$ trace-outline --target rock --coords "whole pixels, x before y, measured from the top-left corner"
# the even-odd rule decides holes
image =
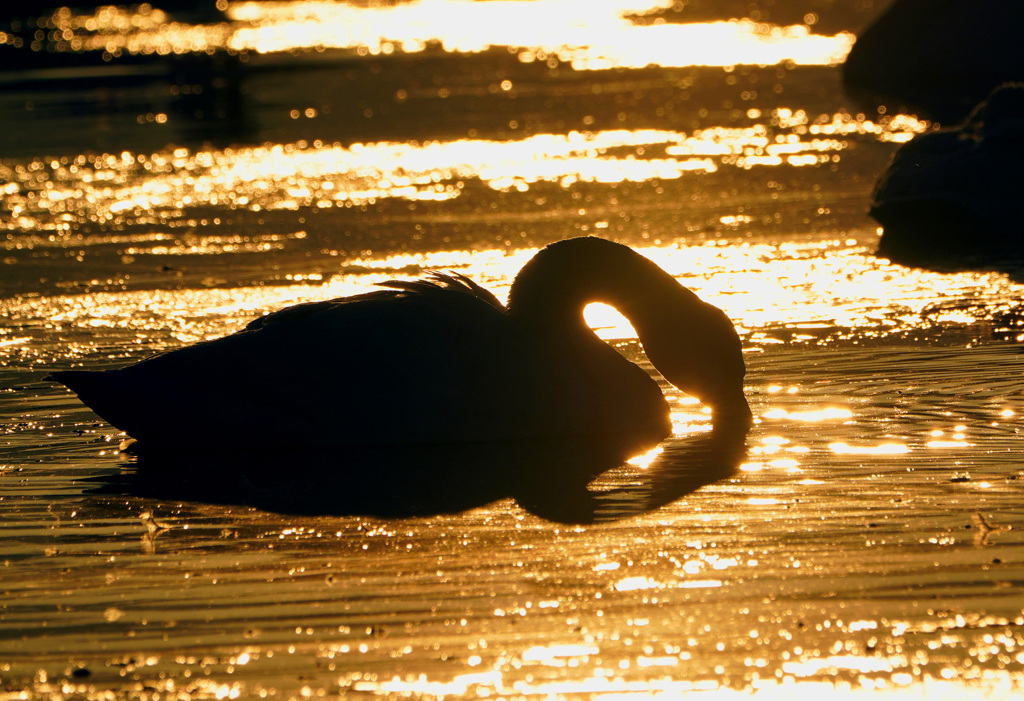
[[[1019,267],[1024,258],[1024,83],[1000,85],[959,127],[923,133],[898,149],[876,185],[870,214],[884,227],[878,254],[899,263],[958,269]]]
[[[1005,0],[895,0],[888,10],[863,32],[849,54],[843,67],[843,79],[848,92],[873,106],[884,104],[896,110],[907,111],[947,124],[958,123],[997,86],[1005,82],[1024,81],[1024,3]]]

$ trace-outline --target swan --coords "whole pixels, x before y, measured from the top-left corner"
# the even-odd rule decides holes
[[[354,296],[294,305],[255,319],[239,332],[153,356],[121,369],[60,371],[48,376],[75,392],[95,413],[143,445],[193,449],[207,446],[257,448],[328,448],[532,440],[629,434],[636,446],[654,444],[671,434],[669,405],[654,378],[597,337],[584,321],[583,308],[592,301],[613,305],[631,321],[650,361],[666,380],[711,408],[714,426],[727,425],[746,432],[752,417],[743,393],[744,364],[739,337],[727,315],[694,294],[650,260],[626,246],[599,238],[581,237],[556,242],[540,250],[515,276],[507,306],[464,275],[433,273],[426,279],[380,283],[386,289]]]

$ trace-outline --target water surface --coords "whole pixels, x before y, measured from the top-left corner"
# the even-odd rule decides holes
[[[90,79],[68,80],[65,66],[44,64],[45,90],[18,73],[5,73],[0,255],[0,511],[0,698],[482,697],[699,698],[1013,698],[1024,680],[1021,524],[1021,282],[1005,273],[916,271],[874,256],[878,233],[866,214],[871,187],[895,146],[932,126],[909,115],[869,111],[842,95],[835,65],[873,11],[793,2],[764,15],[678,3],[450,2],[388,4],[230,3],[226,21],[187,26],[150,13],[51,17],[52,56],[103,50]],[[466,274],[504,298],[518,268],[547,242],[585,233],[631,244],[735,319],[749,367],[746,389],[757,422],[736,473],[701,472],[692,447],[710,428],[705,409],[672,387],[673,440],[598,479],[599,524],[559,523],[557,510],[500,498],[430,515],[390,519],[332,472],[339,508],[306,511],[211,498],[186,470],[178,483],[129,487],[135,464],[117,453],[124,437],[43,376],[58,369],[111,367],[239,329],[252,318],[288,304],[368,291],[379,281],[447,268]],[[630,326],[608,308],[592,307],[587,317],[598,333],[648,369]],[[294,474],[335,464],[297,451],[274,460]],[[471,457],[483,472],[509,457],[496,451]],[[207,63],[146,63],[151,56],[216,59]],[[663,506],[651,497],[668,479],[676,498]],[[479,13],[480,32],[463,32],[465,13]]]

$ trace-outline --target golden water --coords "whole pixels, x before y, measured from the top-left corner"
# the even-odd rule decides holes
[[[848,31],[818,32],[810,9],[803,23],[653,21],[676,11],[669,3],[576,3],[551,1],[471,3],[454,1],[393,4],[231,4],[228,23],[186,28],[148,12],[54,17],[60,41],[107,41],[111,54],[210,50],[246,53],[249,66],[281,66],[248,76],[245,91],[261,137],[220,146],[184,141],[171,97],[131,115],[128,127],[62,138],[61,117],[40,123],[50,136],[0,164],[0,698],[679,698],[1015,698],[1024,686],[1024,513],[1021,508],[1021,282],[1001,272],[922,272],[873,256],[878,234],[865,213],[872,183],[894,147],[930,126],[908,115],[866,114],[842,96],[833,66],[850,44]],[[110,367],[239,329],[252,318],[287,304],[365,292],[382,280],[446,268],[464,273],[504,298],[517,270],[546,242],[584,233],[629,243],[731,316],[743,338],[754,427],[741,468],[652,511],[643,500],[659,460],[709,428],[703,407],[670,387],[675,440],[599,478],[595,489],[630,494],[597,525],[553,524],[507,498],[462,512],[400,520],[360,514],[294,514],[207,499],[186,478],[173,495],[119,489],[121,435],[44,376],[53,369]],[[629,357],[644,363],[630,326],[611,309],[594,305],[588,321]],[[689,35],[722,49],[723,58],[664,52]],[[298,451],[279,460],[282,473],[317,468]],[[338,63],[332,71],[289,63],[310,55]],[[468,35],[454,19],[469,11],[486,30]],[[345,75],[365,92],[318,90]],[[274,54],[280,41],[309,54]],[[454,63],[444,70],[427,65],[441,55]],[[480,470],[503,457],[483,455]]]

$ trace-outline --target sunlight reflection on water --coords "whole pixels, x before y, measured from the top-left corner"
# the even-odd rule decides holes
[[[743,20],[683,24],[635,22],[629,17],[672,7],[672,2],[613,0],[536,0],[532,2],[449,0],[419,0],[394,4],[353,5],[329,2],[232,2],[226,10],[233,23],[194,25],[173,21],[165,12],[145,6],[137,13],[107,6],[92,14],[76,14],[63,9],[48,20],[54,31],[47,51],[102,51],[108,54],[175,54],[224,50],[263,53],[304,50],[344,49],[364,55],[415,53],[438,47],[447,52],[476,53],[495,47],[510,47],[523,62],[563,61],[578,70],[599,70],[618,67],[673,66],[733,66],[739,64],[773,65],[787,60],[799,65],[834,65],[841,62],[853,44],[853,35],[844,32],[834,36],[813,35],[806,24],[783,27]]]
[[[671,699],[685,693],[690,698],[715,701],[796,699],[826,699],[835,700],[928,698],[943,701],[959,701],[971,699],[1012,699],[1017,692],[1013,688],[1012,677],[1009,673],[991,675],[984,690],[975,685],[928,678],[921,680],[907,673],[892,671],[907,663],[903,657],[882,658],[853,655],[833,655],[826,658],[785,663],[786,677],[784,681],[765,680],[744,691],[723,688],[711,681],[694,682],[667,677],[635,682],[628,681],[624,676],[629,667],[598,668],[591,678],[571,681],[516,682],[509,686],[504,685],[501,671],[481,672],[458,675],[450,683],[395,677],[389,680],[375,681],[357,680],[350,683],[353,691],[408,695],[465,696],[469,694],[486,697],[492,694],[541,695],[557,698],[582,694],[595,699]],[[858,672],[862,674],[892,673],[889,679],[863,679],[859,688],[848,684],[838,685],[814,681],[795,681],[799,678],[838,671]],[[691,657],[688,651],[677,655],[653,657],[641,656],[631,661],[640,668],[677,666]],[[589,655],[560,658],[556,649],[546,667],[577,667],[589,661]],[[762,666],[752,659],[752,667]]]
[[[463,140],[410,143],[279,145],[193,152],[183,148],[149,155],[128,153],[70,157],[0,166],[5,206],[11,215],[0,227],[23,232],[67,231],[86,222],[116,225],[137,222],[159,224],[187,207],[245,208],[255,211],[281,209],[351,207],[389,198],[442,201],[459,197],[468,179],[479,180],[495,190],[526,190],[541,181],[568,188],[578,182],[613,183],[676,179],[691,171],[713,172],[726,167],[740,168],[814,165],[838,161],[851,135],[901,142],[924,130],[925,124],[901,114],[877,123],[840,112],[811,119],[805,112],[780,108],[765,116],[767,123],[741,128],[710,128],[687,133],[653,130],[631,130],[539,135],[512,141]]]
[[[907,115],[859,115],[837,105],[823,77],[819,103],[791,99],[794,77],[779,68],[778,99],[744,103],[754,83],[737,88],[727,115],[654,122],[661,128],[554,128],[516,131],[516,139],[478,138],[460,126],[443,137],[358,143],[310,140],[230,148],[179,148],[7,161],[0,164],[0,265],[23,274],[27,286],[0,297],[0,352],[6,440],[20,455],[0,465],[6,531],[0,624],[16,660],[0,659],[0,676],[19,679],[10,694],[107,698],[112,688],[178,698],[345,695],[642,698],[1014,699],[1021,681],[1019,532],[1019,356],[1010,344],[991,343],[974,353],[963,346],[1015,332],[1024,285],[1004,274],[912,271],[871,255],[877,236],[861,212],[846,220],[776,219],[804,204],[823,215],[854,188],[852,210],[865,204],[868,184],[889,150],[930,126]],[[757,422],[741,479],[725,479],[662,511],[580,532],[537,523],[506,502],[454,517],[400,522],[295,517],[120,497],[108,504],[82,494],[81,476],[113,472],[118,434],[40,376],[54,368],[113,366],[237,330],[253,318],[286,305],[372,291],[379,280],[457,269],[505,298],[515,274],[543,241],[588,231],[629,243],[736,320],[750,367],[747,390]],[[140,54],[335,48],[359,70],[365,57],[497,50],[509,62],[581,70],[775,63],[785,67],[835,64],[852,38],[748,21],[676,25],[632,18],[672,2],[422,2],[402,3],[233,3],[228,22],[197,27],[173,22],[158,10],[56,16],[56,50]],[[641,360],[630,323],[607,306],[591,305],[585,319],[631,359]],[[709,430],[709,413],[696,401],[666,386],[676,437]],[[482,228],[499,218],[498,233],[405,246],[437,223]],[[703,187],[715,205],[694,225],[681,211]],[[528,87],[489,75],[473,89],[511,96]],[[358,239],[338,212],[363,212],[377,229]],[[623,468],[641,474],[665,453],[661,446]],[[317,109],[284,100],[282,110],[309,117]],[[654,223],[615,227],[652,210]],[[82,630],[95,631],[96,651],[82,645]],[[224,271],[251,267],[241,284]],[[740,71],[718,71],[713,80],[725,84]],[[688,113],[711,99],[695,92]]]
[[[945,274],[905,268],[869,255],[863,246],[843,241],[781,244],[715,241],[706,244],[637,248],[706,300],[724,309],[737,325],[750,352],[781,343],[823,343],[879,340],[921,330],[928,310],[938,302],[951,299],[988,300],[987,314],[992,315],[1024,294],[1024,287],[996,274]],[[18,337],[24,337],[28,329],[89,329],[100,325],[143,333],[167,330],[179,341],[194,341],[234,332],[254,316],[294,303],[357,294],[375,289],[375,284],[389,278],[416,275],[418,271],[456,269],[476,279],[504,300],[514,276],[537,249],[436,252],[350,260],[359,273],[328,275],[321,280],[288,285],[226,289],[148,290],[1,300],[0,307],[10,320],[19,320]],[[635,333],[627,320],[608,306],[588,306],[587,320],[605,339],[634,339]],[[791,419],[810,421],[834,418],[835,409],[785,415]],[[977,316],[966,318],[968,328],[979,321]],[[134,250],[136,257],[147,253],[141,247]]]

